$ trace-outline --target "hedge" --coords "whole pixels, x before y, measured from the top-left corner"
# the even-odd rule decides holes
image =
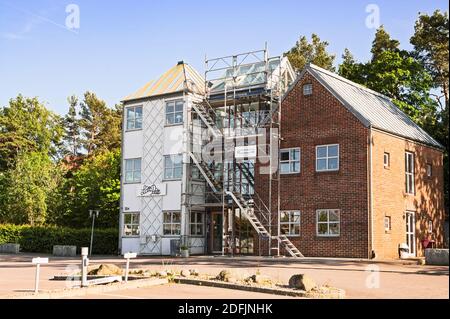
[[[49,226],[39,226],[0,224],[0,244],[9,243],[16,243],[20,244],[20,249],[25,252],[48,253],[52,253],[53,245],[68,245],[77,246],[77,252],[80,253],[80,247],[89,247],[90,243],[91,229],[78,229]],[[93,254],[102,254],[106,255],[117,254],[118,244],[118,230],[114,229],[94,229]]]

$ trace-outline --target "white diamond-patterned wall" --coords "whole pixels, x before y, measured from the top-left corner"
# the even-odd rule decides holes
[[[143,147],[142,170],[141,183],[149,185],[162,181],[163,177],[163,163],[164,119],[164,104],[162,99],[147,101],[143,107]],[[141,233],[140,254],[161,254],[162,246],[161,242],[162,226],[162,214],[163,204],[161,196],[153,196],[149,197],[142,197],[141,226]],[[156,240],[152,240],[152,235],[155,235]]]

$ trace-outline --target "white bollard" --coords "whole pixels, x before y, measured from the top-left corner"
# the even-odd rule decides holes
[[[129,252],[124,254],[124,258],[126,259],[126,265],[125,278],[125,282],[129,281],[128,280],[129,267],[129,263],[131,258],[136,258],[137,254],[135,253]]]
[[[36,295],[39,291],[40,270],[40,264],[47,264],[48,262],[48,258],[42,258],[38,257],[32,259],[32,264],[35,264],[36,266],[35,279],[35,287],[34,292]]]
[[[87,247],[83,247],[81,248],[82,262],[82,274],[81,287],[87,287],[88,285],[87,277],[89,261],[88,256],[89,250]]]

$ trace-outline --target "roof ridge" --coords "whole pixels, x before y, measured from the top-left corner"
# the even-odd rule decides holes
[[[308,66],[314,70],[324,73],[337,79],[348,84],[360,89],[367,91],[367,92],[378,96],[390,101],[392,101],[393,100],[389,97],[383,94],[366,87],[366,86],[360,84],[345,78],[336,73],[330,71],[320,67],[312,63],[310,63],[306,66]]]

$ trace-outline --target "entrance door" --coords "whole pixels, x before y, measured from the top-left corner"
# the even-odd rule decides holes
[[[214,253],[222,253],[223,228],[223,216],[221,212],[212,212],[211,215],[211,252]]]
[[[409,255],[412,256],[416,256],[416,250],[415,229],[415,216],[414,212],[406,212],[406,242],[409,248]]]

